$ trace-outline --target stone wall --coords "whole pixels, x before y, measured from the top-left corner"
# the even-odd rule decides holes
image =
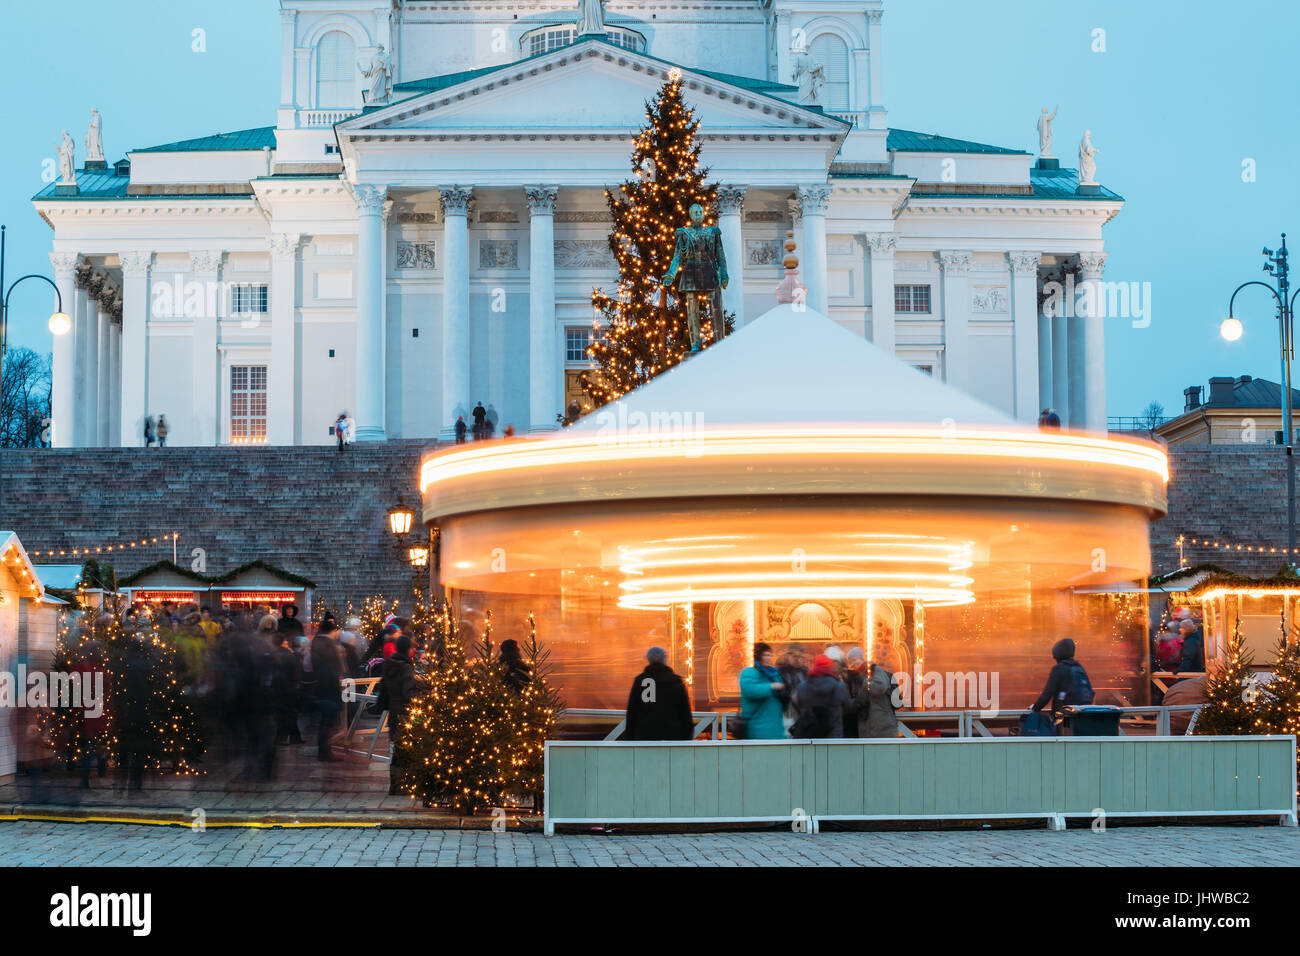
[[[1,526],[15,530],[29,550],[92,548],[157,535],[160,544],[110,557],[120,576],[172,554],[161,538],[179,531],[179,563],[189,567],[192,548],[205,549],[208,573],[220,573],[257,557],[315,580],[319,600],[338,606],[376,592],[406,598],[412,586],[412,571],[395,556],[385,512],[399,500],[419,511],[417,472],[424,441],[356,444],[341,454],[331,447],[4,450]],[[1164,572],[1178,567],[1177,535],[1214,537],[1250,546],[1285,547],[1285,454],[1273,446],[1177,446],[1171,449],[1170,515],[1152,525],[1153,569]],[[1283,562],[1282,554],[1186,547],[1188,563],[1214,562],[1245,573],[1272,573]]]
[[[419,513],[418,466],[425,441],[354,444],[341,453],[333,447],[264,447],[4,450],[1,526],[16,531],[27,550],[91,548],[157,536],[159,544],[91,557],[113,563],[119,578],[155,561],[172,558],[172,546],[162,538],[178,531],[178,564],[190,568],[193,548],[205,549],[207,574],[217,574],[258,558],[309,578],[318,584],[316,601],[340,605],[376,592],[407,598],[414,586],[413,571],[397,559],[385,515],[399,501]],[[47,559],[43,552],[35,563],[76,563],[73,557]]]
[[[1168,491],[1169,511],[1166,517],[1153,523],[1151,535],[1152,563],[1156,572],[1173,570],[1179,566],[1177,538],[1181,535],[1233,543],[1233,549],[1184,545],[1186,564],[1214,563],[1244,574],[1265,575],[1276,572],[1286,557],[1281,553],[1287,543],[1285,450],[1277,445],[1233,445],[1176,445],[1169,448],[1171,480]]]

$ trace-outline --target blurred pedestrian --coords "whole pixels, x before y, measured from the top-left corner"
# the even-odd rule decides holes
[[[667,654],[663,647],[650,647],[646,654],[647,666],[634,678],[627,702],[625,739],[645,741],[658,740],[690,740],[694,738],[694,722],[688,693],[683,680],[666,663]]]
[[[753,648],[753,665],[742,670],[739,676],[741,700],[741,718],[744,723],[744,734],[746,739],[785,739],[786,733],[783,717],[784,705],[788,689],[781,680],[780,674],[773,665],[773,652],[771,646],[759,641]]]

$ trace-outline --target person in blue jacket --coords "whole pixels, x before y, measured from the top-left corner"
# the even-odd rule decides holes
[[[745,722],[745,735],[747,739],[785,739],[787,735],[783,721],[784,701],[788,694],[779,672],[773,665],[773,652],[770,645],[761,642],[754,644],[754,665],[741,670],[739,677],[742,706],[741,714]]]

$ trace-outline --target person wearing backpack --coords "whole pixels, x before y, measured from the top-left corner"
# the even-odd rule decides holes
[[[1062,710],[1068,705],[1092,704],[1095,695],[1085,669],[1074,658],[1076,646],[1072,639],[1065,638],[1056,642],[1052,648],[1052,655],[1056,662],[1049,673],[1044,689],[1029,710],[1036,714],[1049,704],[1054,725],[1059,725]]]
[[[853,704],[845,685],[835,677],[835,662],[825,653],[816,658],[807,679],[794,695],[795,702],[800,714],[790,731],[791,738],[802,739],[842,738],[844,734],[844,715]]]
[[[741,715],[745,727],[745,739],[786,739],[786,733],[783,717],[784,704],[782,699],[787,690],[779,672],[773,665],[773,651],[770,645],[758,641],[754,646],[754,665],[740,671],[739,680],[742,708]]]

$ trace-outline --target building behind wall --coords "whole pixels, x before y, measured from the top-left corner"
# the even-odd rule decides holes
[[[813,307],[896,355],[1026,422],[1050,405],[1072,426],[1105,429],[1104,341],[1101,319],[1039,317],[1044,282],[1070,273],[1080,282],[1100,282],[1106,258],[1101,227],[1121,209],[1121,197],[1101,186],[1080,185],[1076,171],[1023,150],[887,126],[881,0],[739,0],[726,4],[615,0],[606,4],[606,35],[576,37],[576,1],[281,0],[281,103],[275,117],[249,115],[249,129],[152,146],[78,171],[76,186],[50,184],[34,202],[53,230],[53,270],[74,317],[74,334],[55,343],[54,445],[139,446],[147,415],[166,414],[169,445],[328,444],[336,415],[349,410],[362,440],[448,436],[455,420],[481,400],[503,429],[548,430],[575,396],[592,328],[591,289],[615,285],[604,187],[627,180],[630,135],[644,120],[644,106],[675,68],[701,124],[702,160],[721,185],[717,213],[733,278],[723,306],[743,318],[764,310],[781,275],[781,239],[794,229]],[[381,44],[392,61],[395,86],[385,102],[367,102],[360,67],[373,61]],[[794,82],[803,47],[826,80],[820,88]],[[1072,155],[1081,128],[1057,129],[1057,151]]]

